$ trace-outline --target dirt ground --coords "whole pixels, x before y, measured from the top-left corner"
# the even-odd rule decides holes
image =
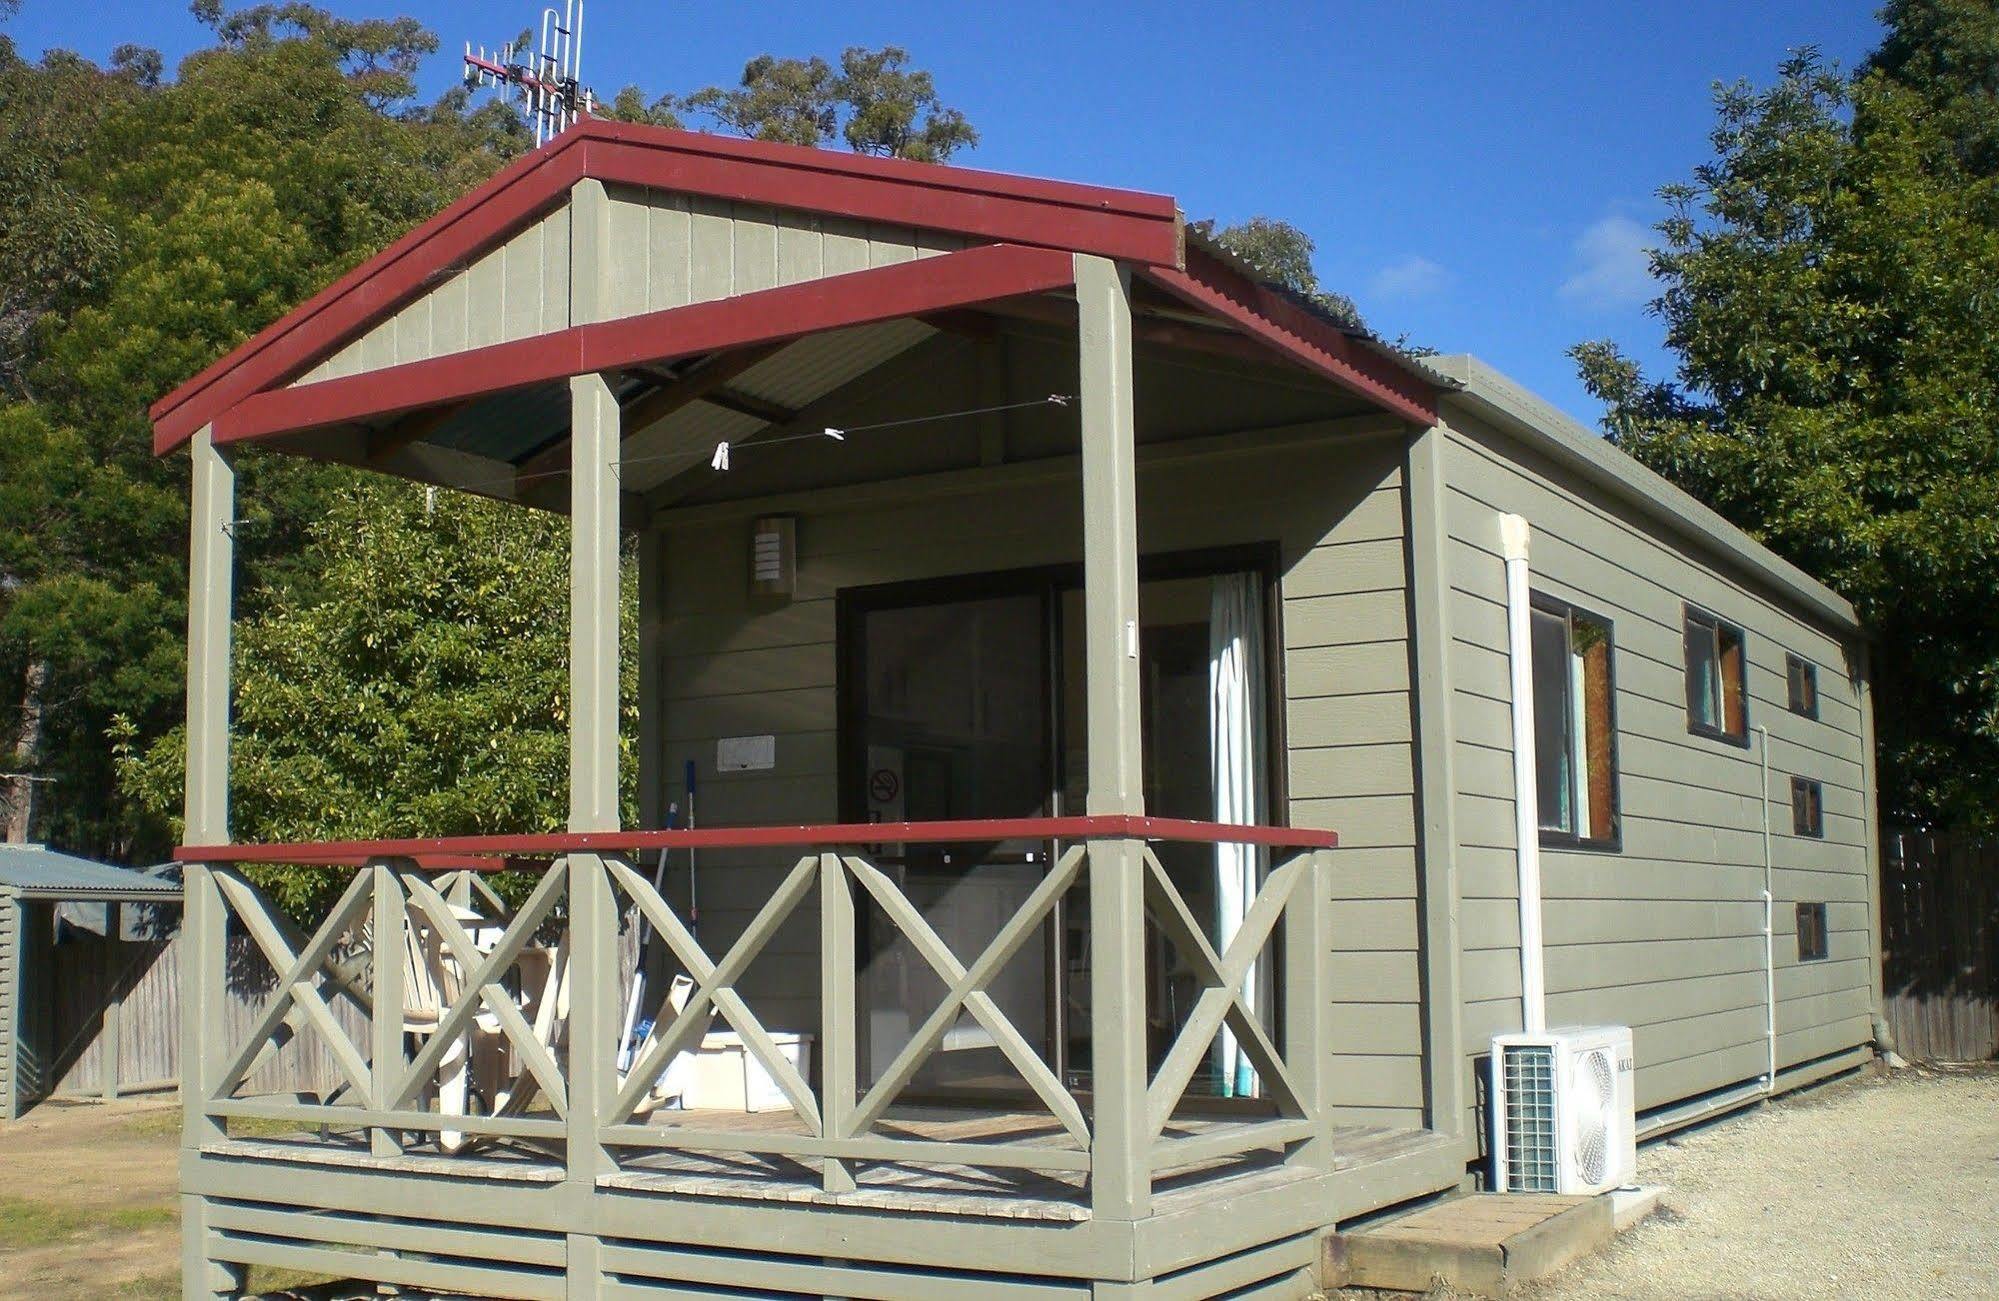
[[[1666,1186],[1662,1210],[1600,1252],[1526,1292],[1526,1301],[1818,1301],[1822,1298],[1914,1299],[1999,1299],[1999,1067],[1903,1070],[1889,1076],[1831,1085],[1642,1149],[1641,1181]]]
[[[176,1195],[179,1113],[176,1101],[168,1099],[100,1105],[46,1104],[16,1122],[0,1122],[0,1298],[162,1298],[179,1295],[179,1245]]]

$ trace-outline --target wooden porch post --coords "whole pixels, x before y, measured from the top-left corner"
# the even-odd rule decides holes
[[[100,1021],[99,1040],[102,1045],[101,1095],[104,1100],[116,1101],[121,1093],[120,1049],[123,1033],[122,1005],[124,994],[119,960],[123,926],[123,905],[119,902],[107,902],[106,951],[113,963],[113,982],[110,987]]]
[[[572,379],[571,525],[572,529],[571,615],[570,832],[613,831],[619,829],[619,493],[615,467],[619,452],[620,415],[612,389],[603,376],[593,374]],[[607,872],[600,855],[580,853],[569,858],[572,984],[570,1017],[567,1175],[578,1207],[591,1206],[598,1176],[611,1170],[611,1159],[600,1141],[599,1118],[610,1110],[616,1088],[617,982],[617,917]],[[600,1282],[595,1234],[570,1234],[568,1287],[571,1297],[596,1296]]]
[[[1087,813],[1094,815],[1143,814],[1138,645],[1138,602],[1130,276],[1127,269],[1103,258],[1077,254],[1074,264],[1078,299],[1085,592],[1088,773]],[[1130,1221],[1149,1214],[1151,1161],[1148,1127],[1143,885],[1144,864],[1139,842],[1121,838],[1089,842],[1091,944],[1093,1131],[1091,1179],[1095,1217]]]
[[[621,415],[608,376],[589,374],[571,378],[570,506],[572,539],[570,669],[570,832],[615,831],[619,828],[619,588]],[[613,1166],[600,1137],[600,1118],[609,1112],[616,1093],[617,979],[617,917],[603,857],[585,853],[569,857],[571,997],[568,1053],[567,1178],[572,1220],[567,1246],[567,1292],[571,1298],[595,1297],[602,1288],[594,1210],[597,1178]],[[602,319],[610,286],[610,204],[602,182],[585,178],[571,189],[571,319],[576,325]]]
[[[1314,1137],[1300,1146],[1295,1159],[1303,1165],[1331,1169],[1334,1156],[1330,1137],[1333,1094],[1331,964],[1332,946],[1339,938],[1331,934],[1333,851],[1326,849],[1298,850],[1311,856],[1306,879],[1292,894],[1283,916],[1284,1055],[1305,1103],[1315,1120]]]
[[[619,829],[619,494],[615,466],[619,451],[620,410],[606,378],[593,374],[572,379],[570,727],[570,832],[613,831]],[[599,1134],[600,1116],[609,1112],[616,1089],[618,921],[606,869],[600,855],[580,852],[569,856],[572,985],[570,1010],[567,1174],[575,1206],[584,1211],[593,1204],[597,1177],[613,1167]],[[596,1296],[600,1281],[595,1234],[569,1234],[568,1286],[571,1297]]]
[[[229,736],[235,475],[229,457],[213,444],[211,427],[203,427],[190,444],[191,480],[184,839],[189,844],[228,843]],[[182,973],[179,1075],[183,1109],[183,1161],[196,1160],[203,1144],[227,1137],[224,1125],[208,1115],[207,1104],[227,1043],[213,1031],[225,1024],[227,916],[208,864],[186,864],[183,877]],[[182,1193],[183,1295],[190,1298],[229,1295],[241,1287],[242,1269],[208,1259],[208,1217],[205,1197]]]

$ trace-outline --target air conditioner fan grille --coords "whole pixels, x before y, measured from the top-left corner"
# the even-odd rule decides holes
[[[1514,1192],[1555,1192],[1558,1186],[1554,1054],[1550,1048],[1537,1045],[1516,1045],[1505,1048],[1502,1062],[1506,1113],[1504,1130],[1507,1162],[1507,1190]]]

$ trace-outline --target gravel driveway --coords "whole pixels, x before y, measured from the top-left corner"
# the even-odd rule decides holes
[[[1889,1076],[1833,1086],[1640,1150],[1640,1180],[1667,1186],[1663,1210],[1604,1250],[1527,1292],[1532,1301],[1742,1299],[1841,1298],[1999,1298],[1999,1068],[1905,1069]]]

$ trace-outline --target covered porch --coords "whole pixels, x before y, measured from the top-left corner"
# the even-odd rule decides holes
[[[1340,1093],[1336,829],[1295,826],[1283,700],[1286,580],[1309,550],[1390,490],[1361,472],[1428,419],[1429,394],[1401,364],[1187,242],[1170,200],[585,123],[349,287],[155,415],[164,445],[186,438],[194,463],[187,826],[186,1262],[190,1295],[227,1294],[247,1264],[281,1264],[420,1288],[500,1295],[1300,1295],[1322,1231],[1345,1218],[1458,1183],[1461,1140],[1399,1117],[1439,1108],[1417,1092],[1367,1124]],[[324,844],[242,845],[228,835],[227,772],[234,459],[249,448],[338,460],[571,518],[570,820],[564,833]],[[636,537],[640,676],[636,712],[641,828],[620,826],[619,555]],[[766,1107],[702,1108],[662,1089],[674,1064],[720,1036],[775,1094]],[[241,1042],[211,1032],[229,932],[251,935],[274,977],[263,1021]],[[345,1080],[326,1096],[257,1096],[243,1082],[303,1035],[331,1045]],[[315,928],[294,927],[243,869],[305,863],[340,877],[339,901]],[[532,893],[508,906],[487,884],[497,869],[529,873]],[[1242,754],[1221,765],[1214,736],[1240,733]],[[1217,681],[1241,698],[1214,716]]]

